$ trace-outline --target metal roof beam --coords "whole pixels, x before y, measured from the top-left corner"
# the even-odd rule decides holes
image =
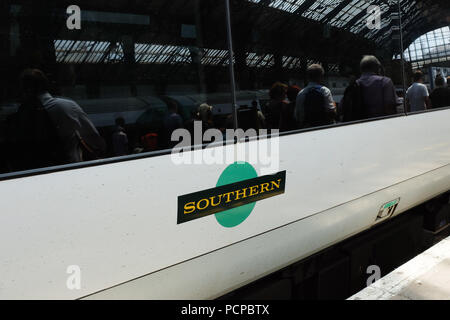
[[[326,23],[331,20],[341,11],[349,4],[354,0],[344,0],[324,17],[324,18],[319,21],[322,23]]]
[[[294,11],[294,14],[298,14],[300,15],[302,14],[312,6],[316,1],[317,0],[306,0],[298,9]]]
[[[259,5],[263,6],[267,6],[274,0],[261,0],[259,3]]]

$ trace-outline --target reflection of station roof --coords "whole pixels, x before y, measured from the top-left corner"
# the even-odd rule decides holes
[[[363,41],[379,48],[392,48],[393,40],[398,42],[398,8],[401,7],[405,48],[421,35],[429,31],[449,24],[450,16],[450,1],[446,0],[300,0],[233,0],[232,7],[233,33],[236,53],[245,42],[245,63],[251,67],[270,67],[274,65],[274,55],[280,56],[283,67],[295,68],[301,64],[300,56],[320,60],[329,53],[322,52],[325,45],[335,49],[328,54],[345,56],[350,52],[365,47],[353,41]],[[217,36],[217,32],[223,32],[224,17],[223,1],[212,1],[216,7],[214,15],[205,17],[209,29],[203,36],[204,48],[198,48],[176,40],[179,35],[156,36],[152,39],[140,39],[134,45],[135,62],[142,64],[190,64],[197,58],[203,65],[224,66],[228,64],[228,52],[222,36]],[[125,56],[122,42],[100,41],[81,37],[77,39],[67,40],[59,39],[54,41],[57,61],[65,63],[111,63],[123,61]],[[159,9],[166,12],[166,17],[192,11],[186,10],[194,1],[173,0],[168,5],[166,1],[151,1],[152,6],[157,13]],[[366,26],[370,14],[367,9],[376,4],[381,10],[381,29],[371,29]],[[137,19],[118,19],[114,16],[115,21],[123,20],[130,25],[135,21],[141,21],[140,25],[151,24],[152,16],[149,20]],[[109,13],[95,11],[92,19],[100,19],[104,22],[110,21],[102,16]],[[327,33],[332,34],[326,40],[323,35]],[[293,39],[287,39],[286,34],[292,34]],[[143,17],[146,13],[139,12]]]
[[[414,68],[420,68],[431,65],[450,66],[450,29],[447,25],[447,27],[440,28],[429,32],[416,39],[404,52],[405,59],[411,63]],[[397,58],[401,58],[398,55]]]
[[[258,5],[279,10],[324,24],[354,33],[375,41],[380,45],[389,38],[391,30],[399,25],[395,17],[398,12],[399,2],[402,14],[405,42],[409,44],[413,40],[422,34],[426,32],[449,24],[450,15],[449,10],[450,8],[448,0],[435,0],[431,1],[423,0],[375,0],[371,1],[365,0],[244,0]],[[379,6],[381,10],[381,29],[368,29],[366,25],[369,15],[368,11],[369,7],[374,5]]]

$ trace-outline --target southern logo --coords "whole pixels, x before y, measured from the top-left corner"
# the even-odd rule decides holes
[[[250,214],[258,201],[285,193],[286,171],[274,174],[258,177],[254,168],[249,163],[234,163],[227,168],[220,177],[215,188],[205,190],[185,195],[178,197],[178,224],[183,223],[214,214],[216,214],[217,221],[224,227],[235,227],[244,221]]]

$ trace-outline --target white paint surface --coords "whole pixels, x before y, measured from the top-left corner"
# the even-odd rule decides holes
[[[226,165],[192,166],[176,166],[165,156],[130,161],[11,180],[0,182],[0,253],[0,299],[71,299],[83,297],[228,246],[239,250],[224,249],[206,257],[221,256],[209,264],[195,266],[204,277],[201,287],[189,286],[192,268],[183,269],[183,277],[162,279],[156,285],[143,288],[146,296],[170,298],[170,294],[159,289],[165,284],[172,289],[173,296],[204,298],[216,296],[308,255],[373,225],[382,204],[400,197],[399,213],[450,188],[450,110],[434,112],[282,137],[280,143],[280,170],[287,170],[286,194],[259,201],[250,217],[236,228],[224,228],[211,216],[177,226],[177,196],[214,187]],[[81,270],[81,290],[68,290],[66,268],[71,265],[79,265]],[[291,226],[272,233],[267,232],[287,224]],[[274,236],[286,233],[286,238]],[[251,241],[239,242],[252,237]]]

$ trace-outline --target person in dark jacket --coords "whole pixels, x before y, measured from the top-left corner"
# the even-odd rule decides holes
[[[282,104],[281,108],[280,121],[280,125],[279,127],[281,132],[291,131],[297,129],[297,125],[294,114],[297,96],[301,90],[298,86],[294,85],[288,87],[287,91],[287,95],[289,102],[288,104]]]
[[[436,88],[434,89],[430,95],[431,104],[431,108],[440,108],[450,106],[450,88],[446,86],[445,79],[441,76],[443,75],[438,74],[435,79],[435,84]]]
[[[286,100],[288,86],[280,82],[276,82],[271,88],[269,93],[270,97],[270,101],[266,105],[265,112],[265,116],[267,129],[279,129],[281,113],[281,110],[288,104]]]

